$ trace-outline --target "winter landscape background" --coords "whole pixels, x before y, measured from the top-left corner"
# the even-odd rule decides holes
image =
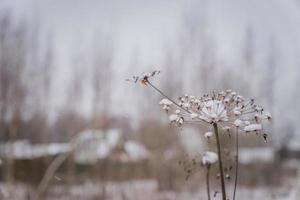
[[[36,192],[40,192],[38,199],[206,199],[203,169],[197,169],[195,175],[186,180],[186,174],[178,162],[200,153],[207,147],[203,134],[208,127],[185,127],[178,129],[169,126],[168,119],[157,104],[162,98],[147,86],[125,82],[126,78],[155,70],[161,70],[160,74],[152,80],[172,98],[185,94],[199,95],[214,90],[232,89],[246,97],[253,98],[273,114],[272,122],[266,129],[269,135],[267,144],[254,137],[242,137],[238,199],[283,199],[296,200],[300,194],[300,145],[299,141],[300,99],[299,87],[300,81],[300,0],[225,0],[168,0],[162,1],[114,0],[108,1],[98,0],[1,0],[0,5],[0,199],[35,199]],[[67,154],[61,165],[45,185],[41,184],[47,168],[54,159]],[[216,198],[220,198],[217,178],[212,182]],[[228,186],[232,188],[232,180],[228,179]]]

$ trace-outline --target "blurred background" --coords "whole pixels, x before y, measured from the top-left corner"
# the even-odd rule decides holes
[[[168,117],[157,105],[161,97],[147,86],[125,82],[126,78],[159,69],[162,73],[152,81],[174,99],[186,93],[200,96],[206,92],[231,88],[246,97],[253,98],[274,115],[272,122],[267,128],[269,140],[266,145],[258,137],[246,136],[242,137],[238,199],[296,199],[300,190],[300,136],[299,131],[300,103],[300,0],[222,0],[155,0],[149,1],[127,0],[0,0],[0,199],[146,199],[205,199],[205,170],[200,167],[192,170],[194,175],[188,178],[185,172],[190,159],[213,147],[202,136],[210,127],[194,126],[177,129],[169,126]],[[215,199],[221,198],[216,171],[212,178],[212,192],[216,195]],[[223,143],[227,149],[231,150],[232,140],[224,134]],[[233,173],[227,182],[229,192],[233,184]],[[45,176],[46,169],[50,166],[55,170]],[[180,167],[181,160],[188,164]]]

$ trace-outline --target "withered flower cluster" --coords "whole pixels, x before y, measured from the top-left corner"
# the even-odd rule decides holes
[[[203,135],[208,139],[215,136],[216,140],[216,147],[217,153],[210,151],[205,152],[200,159],[192,159],[192,162],[183,163],[184,167],[187,171],[189,177],[192,173],[192,169],[200,165],[206,167],[207,171],[207,175],[206,179],[207,183],[207,191],[208,199],[210,199],[209,178],[209,173],[211,165],[218,162],[219,170],[219,177],[221,182],[222,194],[222,199],[225,200],[229,197],[226,196],[225,178],[228,179],[228,174],[224,175],[225,168],[223,168],[222,155],[222,150],[220,140],[219,131],[220,127],[224,131],[229,133],[235,132],[236,136],[235,173],[233,200],[235,199],[237,183],[238,171],[239,134],[244,133],[254,133],[258,136],[261,136],[267,143],[267,133],[264,132],[263,126],[263,122],[271,120],[271,115],[263,109],[260,105],[256,104],[255,99],[247,99],[233,91],[229,89],[228,90],[219,92],[213,91],[200,97],[198,97],[191,95],[186,95],[180,96],[176,101],[170,98],[150,81],[151,78],[161,73],[157,70],[150,73],[143,73],[139,76],[133,76],[132,79],[127,79],[127,81],[131,81],[135,83],[139,82],[146,86],[150,87],[163,96],[163,99],[158,103],[169,116],[170,123],[177,126],[182,126],[186,124],[205,124],[210,126],[214,131],[208,131]]]

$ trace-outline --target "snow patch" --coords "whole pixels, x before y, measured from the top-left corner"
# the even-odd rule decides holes
[[[213,164],[217,162],[218,160],[218,155],[216,153],[209,151],[208,151],[204,153],[202,159],[202,164],[205,165]]]
[[[262,130],[262,125],[260,124],[250,124],[252,125],[245,126],[244,131],[249,132],[253,131],[257,131]]]
[[[142,145],[137,142],[133,141],[127,141],[124,146],[126,152],[132,160],[136,161],[139,160],[147,159],[149,154],[146,148]]]

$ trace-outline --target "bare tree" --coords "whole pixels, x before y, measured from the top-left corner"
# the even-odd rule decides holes
[[[12,143],[18,135],[23,113],[27,91],[26,85],[24,82],[24,76],[27,60],[27,52],[26,50],[28,46],[27,29],[25,25],[21,23],[14,27],[10,16],[7,12],[6,14],[0,16],[0,95],[1,114],[0,118],[3,124],[7,124],[7,136],[5,132],[1,133],[6,135],[8,141]],[[6,178],[9,184],[14,182],[14,158],[13,146],[10,145],[9,155],[7,155],[6,170]],[[6,130],[1,127],[1,131]]]
[[[109,109],[111,105],[110,103],[111,97],[112,71],[113,49],[113,44],[112,35],[108,36],[104,34],[100,33],[95,38],[95,43],[93,44],[93,48],[94,56],[92,61],[91,78],[91,85],[93,93],[92,106],[92,118],[90,126],[93,129],[99,128],[100,116],[104,118],[108,117]],[[95,165],[93,170],[96,175],[99,179],[103,178],[101,174],[106,170],[106,166],[100,169],[99,165]],[[103,181],[100,189],[102,192],[99,198],[101,199],[106,197],[106,187]],[[101,128],[106,128],[104,123]]]
[[[92,115],[94,120],[96,120],[97,115],[101,114],[103,116],[107,115],[109,111],[110,106],[111,90],[112,78],[113,80],[112,73],[113,47],[113,42],[111,36],[107,36],[103,34],[98,34],[95,40],[96,44],[93,50],[94,54],[91,73],[92,77],[91,78],[91,83],[93,94],[92,107]]]
[[[213,35],[209,30],[208,7],[209,5],[207,1],[203,0],[196,3],[192,3],[193,7],[189,9],[186,13],[184,17],[184,30],[186,30],[186,33],[184,33],[183,41],[181,41],[183,49],[182,51],[183,55],[186,55],[186,59],[185,63],[189,64],[191,67],[190,73],[193,78],[192,83],[193,90],[200,94],[204,90],[212,89],[209,87],[216,87],[216,85],[209,85],[208,83],[210,79],[216,80],[215,65],[214,61],[215,59],[214,39]]]
[[[74,60],[74,64],[72,68],[72,75],[68,91],[68,95],[66,105],[67,103],[66,108],[67,108],[66,113],[69,118],[68,123],[67,122],[65,129],[66,127],[68,141],[72,141],[71,140],[82,128],[82,126],[77,126],[79,125],[77,120],[80,115],[81,110],[79,105],[81,104],[83,85],[84,78],[84,74],[83,69],[81,65],[80,57],[74,57],[73,62]],[[72,152],[69,157],[67,165],[67,180],[69,185],[71,185],[74,181],[75,166],[74,159],[74,153]]]
[[[250,94],[252,94],[253,90],[245,80],[250,80],[255,72],[255,36],[253,28],[251,24],[246,25],[245,34],[244,45],[242,51],[242,60],[243,64],[240,73],[242,74],[241,78],[243,79],[239,81],[243,84],[240,84],[240,89],[244,92]]]
[[[40,132],[38,136],[39,142],[50,142],[50,133],[48,120],[48,116],[50,111],[51,97],[51,87],[54,70],[53,67],[53,54],[52,41],[51,37],[47,37],[47,42],[44,48],[40,47],[42,44],[34,44],[38,45],[35,50],[32,51],[33,56],[40,58],[40,60],[33,58],[31,65],[32,74],[36,74],[37,79],[35,82],[31,82],[31,98],[34,98],[36,107],[30,112],[33,112],[33,117],[38,116],[42,122],[43,121],[44,126],[38,131]],[[34,139],[33,136],[30,138]]]
[[[164,76],[162,87],[168,94],[169,95],[173,98],[182,94],[175,94],[175,91],[180,92],[184,91],[183,90],[184,84],[184,79],[183,81],[184,76],[181,75],[183,75],[184,63],[186,60],[185,53],[181,54],[181,52],[179,52],[179,56],[176,52],[176,48],[170,47],[168,48],[167,48],[165,52],[166,52],[164,63],[164,71],[162,72],[162,76]]]
[[[268,97],[267,98],[268,105],[270,105],[270,112],[273,113],[274,113],[274,106],[275,108],[274,102],[275,84],[275,80],[278,67],[278,51],[275,40],[274,38],[270,38],[268,46],[269,48],[268,47],[269,50],[267,60],[266,73],[264,80],[265,80],[264,87],[264,96]]]

